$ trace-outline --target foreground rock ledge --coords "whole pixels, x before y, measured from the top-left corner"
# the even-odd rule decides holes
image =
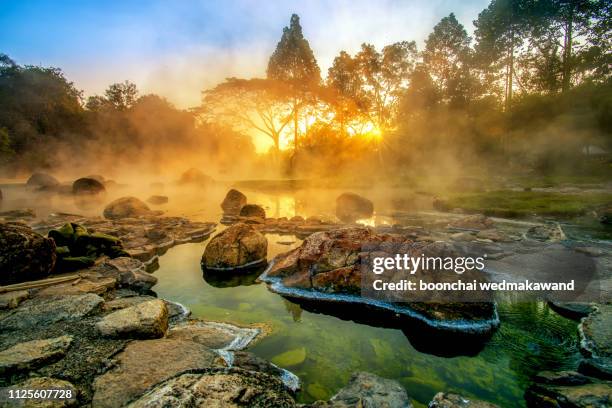
[[[482,335],[491,333],[500,324],[495,305],[489,302],[457,303],[446,303],[443,296],[434,303],[414,302],[407,305],[401,305],[378,299],[362,297],[362,271],[360,265],[364,254],[363,250],[364,246],[380,251],[387,247],[401,245],[407,248],[411,254],[431,256],[452,256],[452,248],[440,243],[417,243],[403,236],[376,232],[372,229],[363,227],[353,227],[323,232],[315,233],[306,238],[300,247],[276,257],[269,268],[260,278],[270,284],[270,290],[287,297],[320,305],[342,305],[357,304],[382,313],[392,318],[396,316],[423,323],[429,328],[442,331]],[[467,280],[471,280],[466,271],[462,277]],[[452,280],[457,278],[446,273]]]
[[[157,299],[147,301],[116,311],[104,317],[96,326],[102,335],[110,337],[151,338],[159,338],[164,336],[168,327],[168,311],[166,305],[163,300]]]

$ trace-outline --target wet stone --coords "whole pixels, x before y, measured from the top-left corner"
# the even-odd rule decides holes
[[[57,360],[64,356],[70,347],[73,340],[71,336],[60,336],[62,337],[40,340],[35,340],[18,344],[6,350],[0,351],[0,374],[11,373],[35,369],[43,365]]]

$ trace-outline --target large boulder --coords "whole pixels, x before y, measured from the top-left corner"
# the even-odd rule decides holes
[[[266,214],[264,208],[259,205],[255,204],[245,204],[241,209],[239,215],[242,217],[253,217],[265,219],[266,218]]]
[[[96,324],[98,331],[103,335],[108,337],[131,338],[159,338],[164,336],[168,327],[168,311],[166,305],[162,299],[153,300],[142,302],[130,307],[116,311],[106,316]]]
[[[37,172],[31,175],[31,177],[27,180],[26,185],[30,187],[36,187],[51,188],[59,186],[60,182],[56,178],[51,175],[44,173]]]
[[[374,291],[372,283],[381,276],[387,282],[401,282],[405,280],[422,280],[432,283],[457,282],[457,273],[431,268],[428,273],[411,274],[405,270],[388,271],[383,275],[375,275],[368,268],[373,257],[394,257],[399,253],[410,257],[455,258],[464,256],[454,244],[441,242],[416,242],[401,235],[378,233],[373,229],[364,227],[352,227],[314,233],[307,237],[299,247],[273,258],[272,265],[260,279],[272,284],[270,290],[303,301],[316,302],[319,309],[327,308],[331,314],[340,309],[337,305],[342,302],[337,295],[342,295],[351,302],[375,309],[378,313],[387,315],[392,319],[396,318],[412,320],[415,315],[421,316],[414,322],[425,323],[428,329],[478,335],[490,334],[499,324],[494,304],[486,297],[477,299],[471,291],[462,297],[461,293],[440,290],[420,291],[401,290]],[[460,276],[465,281],[486,281],[486,275],[476,269],[466,270]]]
[[[374,207],[372,202],[366,198],[353,193],[344,193],[336,198],[336,214],[339,219],[344,222],[353,222],[359,219],[368,218],[373,215]]]
[[[44,278],[50,275],[54,268],[56,261],[56,247],[52,239],[49,239],[35,232],[29,227],[19,223],[0,223],[0,284],[5,285]]]
[[[72,189],[73,194],[78,195],[93,195],[102,193],[106,192],[105,186],[99,181],[95,179],[86,177],[84,178],[80,178],[73,182]]]
[[[106,206],[103,212],[104,217],[108,219],[114,219],[131,218],[151,215],[152,212],[146,204],[140,200],[134,197],[122,197],[112,202]]]
[[[227,193],[222,203],[221,204],[224,214],[231,215],[236,215],[240,214],[241,209],[245,206],[247,202],[247,198],[244,194],[239,191],[235,189],[230,189]]]
[[[217,235],[213,237],[206,247],[202,259],[202,266],[209,269],[234,269],[264,263],[267,255],[267,239],[258,231],[253,226],[242,223],[238,223],[229,227]]]
[[[194,168],[190,168],[190,169],[184,172],[181,176],[178,182],[180,184],[190,184],[202,186],[205,186],[213,183],[213,179],[198,169]]]
[[[186,373],[171,379],[154,387],[140,398],[127,406],[131,408],[141,408],[157,406],[172,407],[224,407],[228,408],[251,407],[269,407],[288,408],[297,406],[295,401],[279,379],[265,373],[234,368],[226,369],[207,370],[201,373]]]

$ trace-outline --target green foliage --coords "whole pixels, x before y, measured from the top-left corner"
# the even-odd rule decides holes
[[[590,210],[612,202],[612,194],[597,193],[580,195],[546,192],[498,190],[489,192],[468,194],[460,194],[452,196],[444,203],[450,208],[460,208],[470,212],[482,213],[491,216],[516,217],[538,215],[551,216],[572,217],[581,215]]]

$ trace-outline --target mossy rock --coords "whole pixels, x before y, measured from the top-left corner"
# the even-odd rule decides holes
[[[86,256],[70,256],[59,258],[57,264],[57,269],[63,272],[73,271],[82,269],[87,268],[95,264],[95,258]]]
[[[275,356],[270,360],[275,364],[281,367],[289,367],[298,365],[304,362],[306,358],[306,350],[303,346],[302,348],[293,349]]]

